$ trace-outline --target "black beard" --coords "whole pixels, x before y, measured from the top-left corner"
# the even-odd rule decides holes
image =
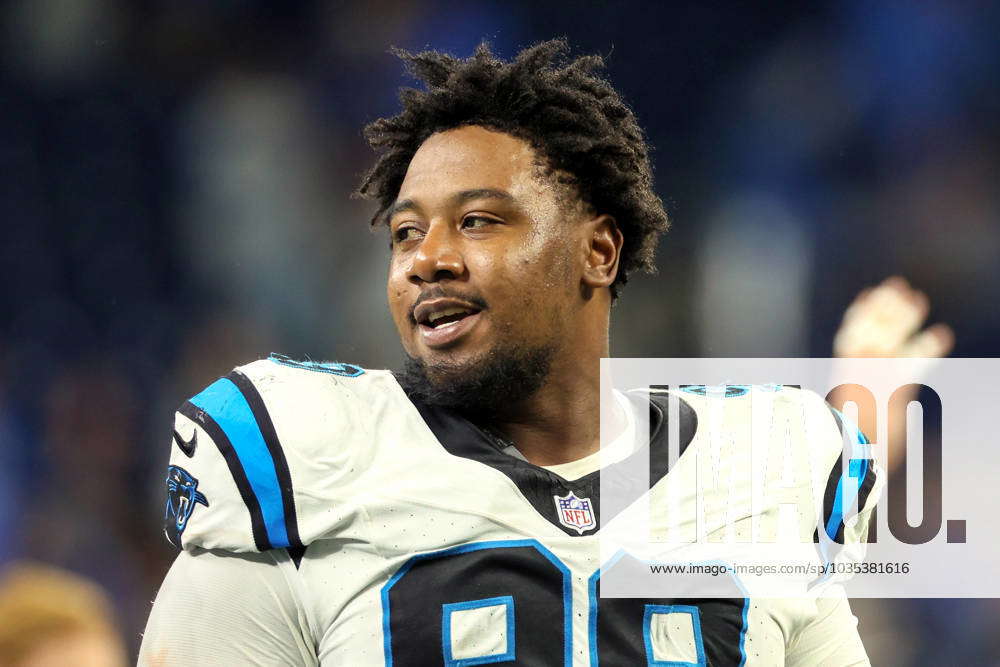
[[[407,356],[403,370],[395,373],[397,380],[411,399],[425,404],[454,410],[475,421],[482,422],[492,421],[519,405],[541,387],[548,375],[555,350],[553,346],[543,346],[531,349],[508,348],[490,351],[484,358],[469,364],[440,363],[428,366],[424,361]]]

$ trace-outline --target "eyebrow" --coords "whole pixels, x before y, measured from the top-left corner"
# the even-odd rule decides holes
[[[455,203],[463,203],[471,200],[480,199],[490,199],[506,201],[513,201],[514,197],[509,193],[502,190],[487,188],[467,190],[454,194],[451,199]]]
[[[511,202],[515,199],[513,195],[503,190],[488,188],[480,188],[461,191],[450,196],[450,202],[455,205],[478,199],[490,199]],[[387,222],[395,215],[401,212],[419,210],[418,204],[412,198],[395,201],[386,211],[385,218]]]

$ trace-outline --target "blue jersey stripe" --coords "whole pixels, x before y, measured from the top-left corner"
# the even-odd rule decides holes
[[[857,445],[867,445],[869,441],[856,425],[844,416],[840,411],[834,410],[839,417],[845,429],[853,430],[852,456],[849,461],[847,473],[842,475],[839,479],[830,518],[826,526],[826,531],[831,540],[836,540],[843,519],[844,495],[848,495],[846,506],[850,508],[854,505],[859,491],[868,471],[868,460],[867,453]],[[847,479],[856,479],[856,483],[850,484]],[[860,465],[855,465],[856,460]]]
[[[221,428],[229,439],[261,508],[264,523],[272,548],[288,547],[289,543],[282,497],[273,459],[268,449],[255,417],[246,399],[236,385],[228,379],[221,378],[189,401],[210,415]]]

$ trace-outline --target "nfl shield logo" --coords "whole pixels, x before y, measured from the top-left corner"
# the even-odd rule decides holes
[[[565,526],[577,530],[581,534],[596,525],[592,503],[589,498],[579,498],[571,491],[565,496],[553,496],[555,502],[560,523]]]

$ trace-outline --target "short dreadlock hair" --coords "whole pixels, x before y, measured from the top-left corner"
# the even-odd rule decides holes
[[[416,54],[393,50],[406,63],[408,71],[426,84],[426,90],[403,88],[399,94],[404,109],[394,117],[377,119],[364,128],[365,139],[381,155],[360,183],[356,195],[377,200],[379,207],[372,219],[373,226],[379,224],[397,196],[412,157],[426,139],[437,132],[475,124],[526,140],[544,161],[547,172],[559,174],[559,181],[571,185],[582,201],[597,212],[614,216],[624,236],[618,275],[611,287],[614,297],[633,271],[655,272],[654,255],[657,237],[670,226],[660,198],[654,193],[648,146],[633,113],[607,81],[594,73],[605,65],[601,56],[590,55],[567,60],[568,44],[563,38],[534,45],[520,52],[511,63],[496,58],[487,43],[481,43],[470,58],[460,59],[434,50]]]

